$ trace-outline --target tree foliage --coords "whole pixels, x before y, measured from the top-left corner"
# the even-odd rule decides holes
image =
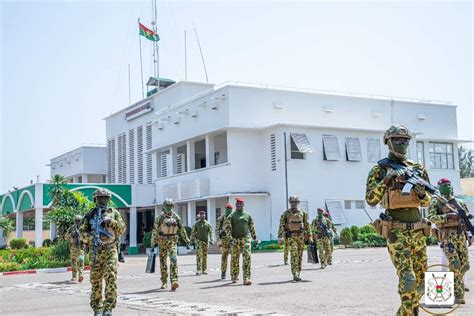
[[[458,152],[459,157],[460,173],[460,177],[462,178],[466,178],[473,177],[474,175],[473,161],[472,150],[464,146],[460,146]]]
[[[2,234],[5,239],[8,239],[10,236],[11,232],[13,232],[14,228],[13,219],[12,219],[5,217],[0,216],[0,229],[2,230]]]

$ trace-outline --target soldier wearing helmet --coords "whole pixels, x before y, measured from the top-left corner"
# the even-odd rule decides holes
[[[213,229],[210,223],[206,219],[206,211],[200,211],[199,214],[198,219],[192,227],[191,237],[191,241],[195,243],[196,249],[196,262],[197,270],[196,275],[207,274],[207,258],[209,243],[213,243]]]
[[[170,198],[166,198],[163,203],[162,213],[158,215],[155,219],[152,235],[152,240],[155,246],[159,246],[159,253],[161,276],[162,285],[161,289],[167,288],[168,273],[167,258],[170,257],[170,272],[171,290],[174,291],[179,287],[178,278],[177,253],[178,236],[185,241],[188,248],[190,243],[190,242],[181,219],[178,214],[174,212],[175,202]]]
[[[398,315],[413,315],[418,313],[420,297],[424,283],[424,273],[427,268],[426,237],[430,234],[431,225],[427,220],[423,220],[419,208],[428,206],[431,198],[425,191],[424,185],[416,184],[409,193],[401,191],[406,183],[405,173],[406,169],[415,172],[427,181],[429,181],[425,166],[407,159],[408,148],[412,135],[408,128],[402,125],[393,125],[385,133],[383,139],[389,150],[388,157],[379,161],[377,165],[372,168],[368,176],[366,186],[366,200],[369,205],[374,206],[380,203],[385,210],[384,219],[378,227],[378,231],[387,240],[388,250],[399,277],[399,292],[401,304],[398,310]],[[391,167],[393,166],[403,166],[403,168]]]
[[[73,282],[77,281],[82,282],[84,278],[83,276],[84,262],[84,240],[80,231],[80,227],[83,216],[79,215],[75,215],[73,224],[69,228],[65,235],[65,239],[69,241],[69,248],[71,261],[72,275],[71,281]]]
[[[230,244],[228,240],[225,240],[224,235],[225,234],[224,225],[226,219],[232,212],[234,206],[230,203],[225,204],[225,213],[221,215],[217,221],[216,225],[216,229],[215,231],[216,235],[217,243],[221,251],[221,279],[226,279],[226,274],[228,263],[228,259],[230,252]]]
[[[302,265],[302,259],[305,243],[312,242],[311,232],[308,219],[308,214],[303,210],[299,208],[300,199],[295,195],[291,195],[289,199],[290,208],[284,211],[280,219],[280,223],[278,233],[278,241],[280,245],[286,240],[286,247],[288,247],[291,255],[291,271],[293,276],[293,280],[297,282],[301,280],[300,274]]]
[[[463,278],[465,273],[470,269],[469,260],[469,253],[467,244],[468,240],[467,238],[468,230],[463,221],[458,214],[453,212],[437,198],[432,200],[428,210],[428,219],[436,225],[437,229],[435,234],[441,246],[444,256],[448,259],[450,271],[454,271],[454,281],[455,285],[454,289],[455,299],[455,303],[465,304],[464,294],[465,288]],[[453,204],[457,201],[460,206],[464,209],[467,215],[469,212],[467,206],[464,202],[454,197],[452,183],[448,178],[443,178],[438,181],[438,189],[443,197],[447,199],[449,204]]]
[[[329,218],[324,216],[325,210],[321,208],[317,208],[317,218],[313,220],[311,225],[313,233],[313,238],[316,242],[320,255],[320,259],[321,269],[325,269],[328,264],[332,264],[332,255],[331,246],[333,237],[332,232],[336,233],[336,229],[333,223]]]
[[[111,198],[111,193],[105,189],[101,188],[94,191],[93,198],[96,206],[88,212],[83,221],[81,227],[86,239],[93,250],[89,254],[90,256],[91,268],[90,278],[92,286],[92,291],[90,304],[94,312],[94,315],[112,315],[112,310],[115,308],[117,299],[117,280],[118,258],[118,245],[120,235],[124,233],[125,229],[125,224],[119,211],[109,206]],[[104,281],[105,283],[105,298],[103,298],[102,291]],[[97,238],[95,238],[96,230],[97,225],[99,233]],[[94,243],[97,239],[97,245]]]

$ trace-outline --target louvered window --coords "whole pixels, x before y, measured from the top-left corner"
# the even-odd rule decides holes
[[[166,154],[167,153],[162,153],[160,157],[160,177],[166,177],[168,174],[168,159],[170,155]]]
[[[323,135],[323,144],[324,156],[324,160],[332,161],[336,161],[340,159],[340,151],[337,136],[325,135]]]
[[[107,143],[107,157],[108,173],[109,183],[115,183],[115,139],[109,139]]]
[[[381,154],[380,141],[379,139],[369,139],[371,138],[367,139],[367,158],[368,162],[374,163],[378,162],[381,158]]]
[[[361,161],[362,159],[360,142],[359,138],[355,137],[346,137],[346,160],[349,161]]]
[[[176,157],[176,170],[177,174],[183,173],[185,169],[184,167],[185,161],[185,154],[183,153],[178,153]]]
[[[147,184],[152,184],[152,154],[147,152],[146,157],[146,170]],[[146,127],[146,149],[149,150],[152,148],[152,126],[149,122]]]
[[[270,137],[270,145],[271,171],[276,171],[277,167],[276,150],[276,139],[275,134],[271,134]]]
[[[125,183],[126,181],[126,134],[123,134],[118,136],[118,182],[121,183]]]
[[[144,168],[143,163],[143,126],[139,126],[137,129],[137,166],[138,184],[142,184],[144,183],[143,178],[143,173],[144,175],[143,168]]]
[[[135,183],[135,141],[134,136],[135,138],[135,133],[134,129],[130,129],[132,130],[129,130],[129,166],[130,170],[129,171],[129,181],[132,185],[133,184]]]

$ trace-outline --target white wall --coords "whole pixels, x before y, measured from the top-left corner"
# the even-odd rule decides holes
[[[51,176],[58,174],[68,177],[78,176],[84,174],[106,174],[107,170],[106,157],[106,146],[83,146],[51,159],[51,166],[50,168]]]

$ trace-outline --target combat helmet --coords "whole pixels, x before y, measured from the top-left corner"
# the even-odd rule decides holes
[[[163,203],[163,206],[167,205],[174,206],[175,203],[174,203],[173,199],[170,198],[166,198]]]
[[[106,197],[111,198],[111,194],[109,190],[102,188],[98,188],[93,194],[94,198],[101,197]]]
[[[406,155],[406,153],[397,152],[392,142],[392,138],[404,138],[408,140],[409,142],[412,138],[412,134],[408,128],[406,126],[402,125],[392,125],[384,134],[384,139],[383,137],[384,144],[388,146],[390,152],[398,158],[404,159]]]
[[[300,202],[299,197],[297,195],[293,195],[289,197],[289,202]]]

